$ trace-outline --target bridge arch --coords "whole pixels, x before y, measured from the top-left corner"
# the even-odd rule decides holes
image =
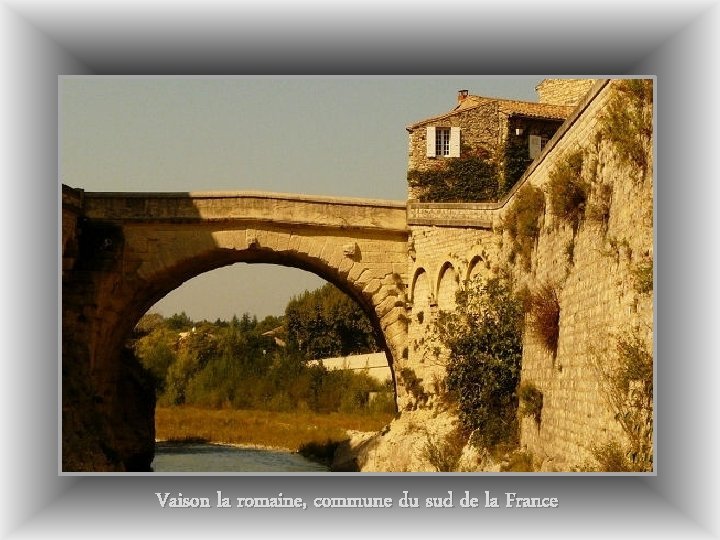
[[[357,302],[368,315],[379,343],[385,351],[393,378],[407,346],[407,323],[406,316],[407,232],[405,203],[254,193],[166,194],[125,194],[81,193],[73,205],[63,205],[63,364],[75,362],[70,354],[85,357],[95,396],[104,417],[121,422],[128,397],[119,391],[127,374],[123,362],[123,345],[140,317],[162,297],[196,275],[239,262],[277,264],[309,271],[332,283]]]
[[[239,263],[277,264],[310,272],[331,283],[355,301],[368,317],[372,324],[377,344],[385,350],[392,371],[393,357],[389,349],[378,312],[372,302],[372,298],[363,293],[363,287],[356,282],[352,282],[333,268],[329,267],[326,261],[287,251],[278,251],[257,246],[244,249],[231,249],[219,247],[196,256],[191,259],[180,260],[174,265],[150,276],[143,286],[136,289],[130,299],[122,321],[118,327],[117,336],[121,343],[144,313],[158,301],[184,283],[202,274],[224,267]]]

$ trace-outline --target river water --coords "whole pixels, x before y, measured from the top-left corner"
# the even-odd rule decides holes
[[[323,472],[329,470],[325,466],[308,460],[299,454],[288,452],[222,445],[199,443],[156,443],[155,458],[152,464],[153,472]]]

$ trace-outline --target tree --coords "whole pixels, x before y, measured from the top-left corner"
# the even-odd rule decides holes
[[[493,278],[484,283],[476,280],[470,283],[466,289],[457,293],[457,311],[441,313],[435,326],[435,332],[448,350],[447,371],[447,388],[458,404],[460,420],[465,430],[473,433],[473,440],[483,446],[489,447],[512,440],[516,435],[517,388],[519,383],[522,355],[522,340],[524,313],[522,302],[513,294],[510,284],[504,279]]]
[[[288,345],[300,351],[308,359],[317,359],[345,355],[375,352],[379,349],[375,341],[371,323],[365,314],[357,304],[334,286],[328,283],[316,291],[308,292],[294,298],[288,303],[285,316],[288,338]]]
[[[175,314],[171,316],[166,319],[166,324],[169,329],[179,332],[188,330],[192,328],[194,324],[192,320],[188,317],[184,311],[179,314]]]

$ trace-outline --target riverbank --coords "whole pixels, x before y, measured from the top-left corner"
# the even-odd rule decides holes
[[[198,441],[212,443],[238,445],[257,448],[298,452],[308,448],[329,447],[349,438],[347,431],[361,431],[366,432],[379,431],[393,419],[391,414],[359,415],[340,413],[317,413],[310,411],[276,412],[259,410],[205,409],[190,407],[178,407],[162,408],[158,407],[155,414],[156,439],[160,441]]]
[[[217,473],[296,472],[327,472],[329,468],[326,464],[310,460],[298,453],[280,450],[260,449],[243,445],[190,442],[157,442],[152,467],[153,472],[164,473],[194,473],[198,472]]]

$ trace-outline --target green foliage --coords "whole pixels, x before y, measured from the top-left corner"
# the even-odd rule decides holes
[[[192,328],[194,322],[188,317],[184,311],[179,314],[175,314],[167,318],[165,323],[168,329],[175,331],[186,331]]]
[[[468,152],[463,152],[463,157],[449,158],[438,163],[436,168],[427,171],[409,170],[407,179],[410,187],[419,190],[418,199],[422,202],[472,202],[493,201],[497,199],[499,184],[497,166],[483,155],[474,155]]]
[[[606,443],[598,445],[592,448],[592,454],[598,464],[592,468],[598,472],[638,472],[633,466],[629,459],[625,448],[615,440]]]
[[[601,376],[605,396],[627,439],[627,444],[622,444],[612,441],[599,448],[601,458],[596,457],[601,464],[617,454],[622,454],[624,467],[618,470],[653,471],[653,398],[654,394],[652,353],[646,345],[638,327],[631,330],[622,333],[615,339],[615,350],[596,359],[596,364]],[[613,466],[618,466],[617,459],[613,458]]]
[[[259,322],[248,314],[225,321],[195,323],[195,329],[182,334],[170,328],[187,317],[183,314],[165,319],[157,315],[148,315],[141,320],[134,333],[141,336],[134,341],[135,353],[153,377],[160,406],[188,405],[209,408],[261,409],[283,411],[308,409],[317,412],[361,412],[370,414],[394,412],[395,404],[391,389],[363,373],[327,369],[321,365],[308,366],[306,357],[298,350],[278,346],[273,338],[261,334],[282,324],[282,320],[277,317],[269,317]],[[379,397],[369,404],[368,396],[372,392],[379,393]]]
[[[554,355],[556,354],[559,335],[559,330],[560,308],[556,290],[556,286],[546,281],[528,296],[526,307],[530,316],[529,319],[529,325],[532,332],[538,337],[545,348]]]
[[[610,101],[605,114],[601,117],[602,127],[601,131],[602,137],[611,143],[615,153],[621,162],[632,167],[641,173],[641,179],[649,169],[651,156],[650,152],[653,133],[653,81],[649,79],[629,79],[621,81],[615,85],[616,92]]]
[[[165,383],[165,392],[161,402],[173,405],[179,405],[187,403],[187,391],[192,379],[204,369],[210,360],[216,356],[218,345],[215,335],[211,334],[205,327],[202,331],[189,333],[184,341],[178,343],[176,361],[168,367]]]
[[[374,352],[380,350],[375,340],[372,326],[367,316],[357,304],[334,286],[328,283],[316,291],[307,291],[298,297],[293,298],[286,307],[285,320],[289,347],[297,349],[308,359],[316,359]]]
[[[548,192],[549,205],[551,214],[568,224],[576,231],[584,215],[590,189],[590,184],[582,179],[583,156],[582,152],[574,152],[552,170],[549,175]]]
[[[540,231],[540,220],[545,210],[545,201],[543,191],[527,183],[514,196],[510,207],[504,216],[503,227],[507,230],[512,244],[511,263],[518,254],[521,256],[524,269],[529,272],[531,265],[531,255]]]
[[[449,351],[446,369],[448,391],[457,397],[461,424],[464,431],[472,434],[473,442],[488,447],[512,440],[516,437],[517,431],[516,415],[518,403],[516,391],[519,382],[522,354],[522,338],[524,315],[521,301],[513,295],[509,282],[499,278],[494,278],[484,282],[475,280],[457,294],[457,308],[454,312],[441,314],[436,323],[436,335]]]
[[[543,393],[531,382],[525,381],[520,384],[518,391],[518,395],[520,402],[520,413],[525,416],[534,418],[538,426],[540,425],[542,416],[543,400]]]
[[[511,137],[505,145],[504,154],[504,178],[498,194],[500,198],[511,190],[527,169],[532,162],[529,153],[527,142],[524,138],[515,138]]]
[[[135,344],[135,351],[154,380],[155,387],[160,391],[164,390],[168,369],[176,360],[176,353],[174,349],[177,334],[164,326],[162,316],[158,315],[160,322],[156,319],[141,320],[138,325],[142,330],[151,327],[147,324],[152,323],[152,330],[146,335],[138,339]]]
[[[149,312],[145,314],[135,326],[133,333],[135,337],[141,337],[149,334],[159,327],[166,325],[166,319],[158,313]]]
[[[606,228],[607,228],[609,222],[612,193],[612,186],[609,184],[599,184],[595,190],[590,202],[585,211],[585,216],[588,220],[600,223]]]
[[[646,397],[651,397],[653,393],[653,362],[652,353],[647,348],[636,330],[631,332],[620,335],[617,341],[617,353],[619,361],[618,369],[613,373],[612,380],[613,384],[620,393],[628,394],[636,383],[640,386],[636,390]]]

